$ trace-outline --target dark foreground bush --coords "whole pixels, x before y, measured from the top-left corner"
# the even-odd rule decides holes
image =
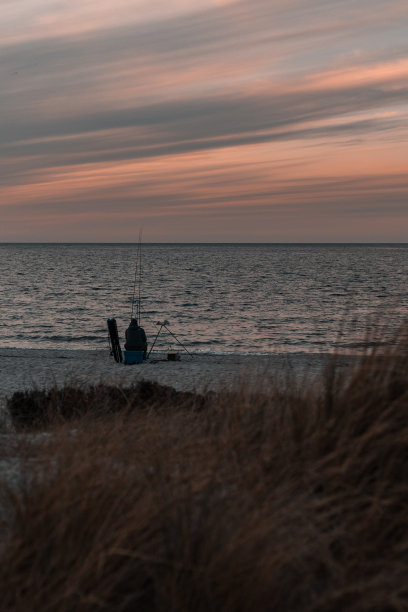
[[[67,385],[61,388],[55,387],[48,390],[39,390],[16,392],[8,401],[7,406],[11,416],[13,424],[17,431],[32,430],[41,430],[70,421],[77,420],[86,416],[96,419],[120,412],[125,413],[153,408],[171,407],[172,409],[185,408],[201,408],[204,404],[204,398],[194,393],[176,391],[171,387],[148,381],[141,381],[135,385],[125,388],[117,386],[103,384],[84,386]]]
[[[82,610],[236,612],[260,610],[299,611],[393,611],[408,610],[408,359],[405,342],[397,350],[384,357],[368,356],[353,373],[341,377],[334,364],[328,366],[325,384],[273,388],[267,396],[242,390],[232,395],[208,398],[206,409],[150,410],[116,415],[108,420],[83,420],[73,433],[66,427],[59,428],[26,458],[26,478],[9,491],[5,499],[13,524],[4,548],[0,578],[2,611],[78,611]]]

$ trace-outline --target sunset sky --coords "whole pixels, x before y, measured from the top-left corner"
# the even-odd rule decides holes
[[[408,242],[408,0],[0,0],[0,74],[1,84],[0,129],[0,241],[127,242],[137,240],[141,228],[146,242]]]

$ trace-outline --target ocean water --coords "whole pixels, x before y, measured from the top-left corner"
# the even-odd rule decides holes
[[[181,343],[193,352],[230,353],[324,353],[336,350],[356,353],[362,349],[368,322],[375,327],[394,326],[406,317],[408,310],[408,245],[204,244],[142,244],[141,322],[151,343],[159,328],[156,322],[166,319],[170,322],[169,328]],[[88,349],[108,347],[106,318],[116,317],[122,342],[132,311],[133,285],[138,246],[126,244],[1,244],[0,249],[0,314],[1,326],[0,347]],[[180,348],[175,339],[163,332],[159,337],[156,347],[165,350]]]

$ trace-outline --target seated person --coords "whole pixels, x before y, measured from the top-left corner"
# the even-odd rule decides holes
[[[135,350],[143,350],[144,352],[143,358],[146,359],[147,345],[147,340],[145,332],[143,328],[139,326],[136,318],[132,318],[129,326],[125,333],[126,339],[125,345],[125,349],[130,351]]]

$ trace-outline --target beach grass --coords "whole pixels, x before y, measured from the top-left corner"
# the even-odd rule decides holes
[[[408,609],[408,329],[405,325],[389,348],[370,349],[352,370],[338,369],[335,357],[329,359],[322,379],[289,377],[255,386],[248,381],[231,391],[203,394],[179,393],[156,384],[142,383],[128,389],[103,385],[19,394],[10,399],[9,406],[16,430],[38,432],[15,447],[21,468],[19,480],[5,483],[1,492],[4,521],[0,590],[3,611],[56,610],[63,612],[77,610],[237,612],[260,610],[299,611],[398,611]]]

